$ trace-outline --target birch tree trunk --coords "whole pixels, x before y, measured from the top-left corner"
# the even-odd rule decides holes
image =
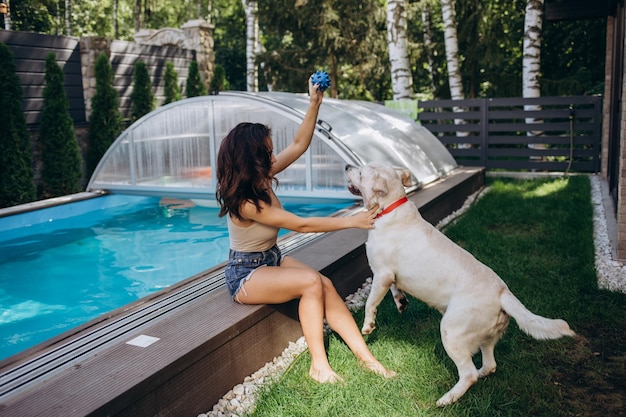
[[[71,15],[71,0],[65,0],[65,19],[66,35],[68,36],[72,36]]]
[[[407,25],[407,0],[388,0],[387,5],[387,28],[392,82],[393,100],[411,99],[413,95],[412,75],[410,66],[408,50]]]
[[[444,34],[447,69],[450,88],[451,98],[457,100],[464,99],[464,95],[461,75],[460,71],[457,29],[455,14],[455,5],[454,0],[441,0],[442,14],[445,29]]]
[[[4,14],[4,22],[3,22],[5,31],[6,30],[11,30],[11,26],[10,7],[9,2],[6,0],[2,0],[1,2],[7,5],[7,12],[8,13]]]
[[[258,92],[258,69],[255,63],[256,54],[259,48],[259,36],[258,13],[258,2],[255,0],[242,0],[246,18],[246,64],[247,62],[246,79],[247,91],[252,92]]]
[[[135,1],[134,18],[134,27],[135,33],[139,31],[141,27],[141,0],[137,0]]]
[[[114,0],[113,3],[113,14],[114,34],[114,39],[118,39],[119,37],[119,32],[118,11],[118,0]]]
[[[457,27],[455,15],[455,4],[454,0],[441,0],[442,15],[444,24],[444,36],[447,67],[451,98],[454,100],[461,100],[465,98],[463,88],[462,79],[460,71]],[[465,108],[455,106],[452,110],[456,113],[464,112]],[[465,124],[464,119],[454,119],[455,125],[461,125]],[[456,131],[456,137],[468,136],[467,132]],[[458,148],[468,148],[472,145],[464,143],[459,143]]]
[[[543,0],[528,0],[526,5],[524,25],[522,83],[522,94],[524,98],[536,98],[541,96],[540,89],[540,65],[541,43]],[[524,105],[524,111],[540,111],[542,106],[536,105]],[[532,117],[527,117],[525,123],[530,124],[541,123],[542,121]],[[528,131],[526,136],[537,136],[543,133],[540,131]],[[537,149],[544,146],[540,144],[530,144],[529,147]]]
[[[421,15],[422,19],[423,31],[423,37],[424,47],[427,59],[428,67],[428,71],[430,78],[430,84],[433,95],[436,93],[436,89],[434,71],[434,64],[432,52],[433,47],[432,40],[432,27],[430,13],[430,5],[426,3],[423,6]]]

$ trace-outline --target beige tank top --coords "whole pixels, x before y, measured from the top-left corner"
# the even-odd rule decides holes
[[[279,228],[265,225],[260,223],[254,222],[249,226],[245,227],[239,226],[232,222],[230,215],[227,215],[227,224],[229,233],[230,247],[233,250],[243,252],[260,252],[268,250],[276,244]]]

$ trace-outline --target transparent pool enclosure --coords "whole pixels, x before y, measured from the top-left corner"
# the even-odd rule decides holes
[[[212,172],[221,141],[234,126],[241,122],[258,122],[268,125],[272,131],[275,153],[279,152],[292,140],[308,108],[309,97],[301,94],[270,92],[263,93],[223,92],[218,95],[195,97],[168,104],[148,114],[133,124],[120,135],[104,155],[89,181],[88,191],[104,190],[120,193],[195,199],[209,203],[215,201],[216,179]],[[319,114],[317,127],[309,150],[290,167],[278,175],[279,186],[276,192],[281,198],[349,199],[354,197],[348,191],[344,172],[346,164],[360,165],[371,162],[380,162],[407,168],[412,172],[414,189],[442,177],[457,167],[455,160],[437,138],[425,128],[399,112],[371,102],[324,98]]]

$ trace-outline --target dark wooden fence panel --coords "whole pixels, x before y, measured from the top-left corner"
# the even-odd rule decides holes
[[[418,120],[436,136],[449,150],[459,164],[469,166],[483,166],[489,169],[536,170],[561,171],[598,172],[600,168],[601,109],[602,99],[598,96],[576,96],[572,97],[546,97],[530,99],[518,98],[508,98],[422,101],[418,103],[419,110]]]
[[[65,88],[68,98],[70,115],[75,123],[82,123],[86,121],[82,81],[79,38],[45,35],[27,32],[0,30],[0,42],[6,44],[13,53],[17,74],[21,81],[23,89],[23,106],[27,124],[32,125],[38,124],[40,120],[40,114],[43,104],[43,89],[45,85],[45,61],[49,53],[54,53],[58,64],[63,69]]]
[[[40,114],[43,104],[43,89],[45,85],[45,61],[48,53],[53,52],[64,73],[65,89],[68,96],[70,115],[76,124],[87,123],[86,111],[79,38],[47,35],[25,32],[0,30],[0,42],[5,43],[13,53],[17,74],[21,81],[23,92],[23,107],[27,123],[30,127],[36,127],[40,121]],[[163,102],[165,94],[164,89],[164,77],[166,61],[172,62],[184,95],[183,81],[187,79],[189,65],[195,58],[195,51],[174,46],[164,46],[144,45],[121,41],[113,41],[111,44],[110,59],[114,75],[114,85],[120,97],[120,111],[124,117],[130,117],[130,96],[132,92],[133,75],[135,63],[140,60],[146,63],[155,95],[157,107]]]

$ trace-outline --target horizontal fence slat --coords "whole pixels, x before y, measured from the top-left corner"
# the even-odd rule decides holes
[[[500,145],[519,144],[523,145],[531,143],[540,143],[552,145],[556,145],[569,144],[570,140],[569,135],[563,136],[541,136],[540,139],[538,137],[526,136],[521,136],[490,136],[489,141],[489,145]],[[594,136],[584,135],[577,135],[573,138],[575,145],[594,145],[596,139]]]
[[[570,126],[569,122],[557,122],[555,123],[493,123],[488,125],[489,132],[508,131],[516,131],[525,132],[532,131],[555,132],[566,132],[570,130]],[[593,131],[596,127],[595,123],[583,122],[574,123],[574,129],[576,130]]]
[[[602,97],[598,96],[573,96],[569,97],[507,98],[452,100],[433,100],[418,102],[418,120],[441,141],[460,164],[471,164],[475,166],[484,166],[488,169],[497,168],[513,169],[562,170],[568,168],[588,172],[595,172],[599,170]],[[464,108],[463,112],[453,112],[455,108]],[[570,151],[574,159],[569,163]],[[540,133],[533,136],[528,133]]]
[[[522,170],[541,171],[565,171],[569,165],[569,161],[565,161],[561,162],[557,161],[497,161],[489,161],[486,167],[488,169]],[[585,161],[574,161],[571,165],[570,171],[581,172],[595,172],[594,163]],[[473,167],[477,165],[469,165]]]
[[[480,119],[481,113],[477,111],[453,112],[443,111],[441,112],[422,112],[420,115],[420,119],[425,120],[440,120],[461,119]]]

